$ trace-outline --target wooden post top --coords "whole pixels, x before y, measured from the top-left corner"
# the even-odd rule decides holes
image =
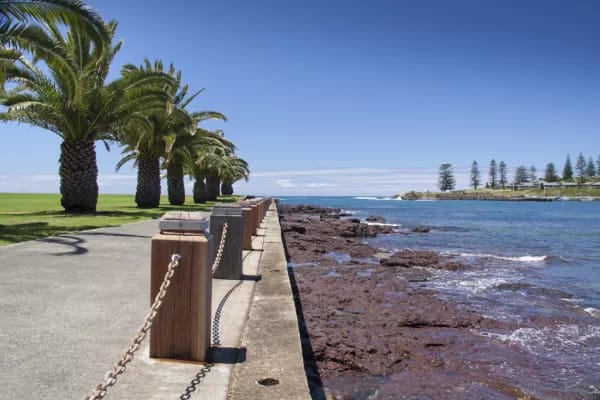
[[[225,216],[240,216],[242,213],[241,204],[218,204],[213,207],[212,215]]]
[[[208,227],[210,221],[201,212],[167,212],[161,218],[159,222],[159,229],[163,232],[167,231],[172,232],[204,233]]]

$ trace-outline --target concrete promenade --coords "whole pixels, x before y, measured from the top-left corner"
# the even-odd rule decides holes
[[[158,230],[158,220],[152,220],[118,227],[99,229],[0,247],[0,400],[25,399],[82,399],[104,376],[131,343],[148,312],[150,300],[150,239]],[[244,251],[243,276],[241,283],[222,304],[224,296],[238,281],[213,279],[213,315],[221,302],[220,346],[211,350],[214,366],[200,379],[204,364],[152,359],[148,358],[148,337],[117,383],[108,392],[106,399],[310,399],[304,372],[298,330],[276,210],[272,207],[253,242],[253,251]],[[257,382],[277,383],[271,387]]]

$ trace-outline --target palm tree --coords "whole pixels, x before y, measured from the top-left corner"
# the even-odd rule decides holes
[[[61,25],[69,27],[78,26],[93,42],[95,46],[102,47],[110,43],[110,35],[102,18],[90,7],[85,5],[83,1],[77,0],[0,0],[0,42],[35,52],[47,42],[38,42],[35,28],[35,23],[52,26]],[[50,45],[46,50],[52,49]]]
[[[167,171],[167,179],[169,203],[173,205],[181,205],[185,203],[184,167],[192,165],[196,154],[197,150],[205,146],[218,146],[223,145],[223,140],[220,134],[198,128],[193,136],[181,130],[176,136],[175,142],[171,150],[166,156],[165,163],[165,167]],[[200,122],[207,119],[216,119],[227,120],[223,114],[208,111],[204,112],[194,113],[192,116],[195,121]],[[189,171],[194,167],[188,167]]]
[[[211,177],[218,176],[220,171],[224,166],[224,158],[226,154],[232,154],[235,150],[235,145],[224,138],[221,131],[211,132],[205,131],[205,135],[210,135],[216,140],[214,144],[198,147],[196,151],[193,164],[188,168],[189,172],[195,180],[193,193],[195,203],[203,203],[209,200],[215,200],[218,195],[214,195],[214,190],[210,185],[214,185],[213,180],[211,183]],[[212,194],[209,189],[213,190]]]
[[[111,37],[106,24],[96,12],[79,0],[0,0],[0,50],[2,54],[0,62],[0,91],[4,86],[6,65],[13,65],[13,60],[19,57],[21,50],[29,51],[39,59],[45,60],[49,56],[55,55],[55,43],[47,40],[47,36],[41,33],[41,26],[46,26],[50,29],[56,29],[59,25],[67,28],[76,26],[90,38],[95,47],[108,49]]]
[[[161,187],[160,180],[160,161],[161,157],[167,158],[177,141],[177,137],[192,136],[195,132],[196,119],[184,109],[202,90],[186,98],[188,89],[187,85],[181,88],[181,71],[176,72],[172,63],[167,74],[173,78],[174,85],[164,88],[168,95],[168,100],[161,107],[148,115],[150,124],[144,127],[134,124],[124,131],[120,139],[125,145],[123,152],[125,156],[117,163],[117,170],[128,161],[133,160],[138,168],[138,177],[135,201],[139,207],[157,207],[160,202]],[[158,73],[163,73],[163,66],[161,60],[156,60],[153,65],[149,60],[145,60],[144,65],[138,67],[128,66],[133,70]]]
[[[121,41],[113,46],[112,41],[116,28],[116,22],[110,22],[105,27],[110,41],[104,46],[96,46],[81,25],[75,25],[66,31],[50,26],[46,29],[30,26],[44,43],[52,43],[53,52],[33,52],[34,57],[41,56],[46,68],[39,68],[17,52],[1,51],[5,80],[16,84],[9,90],[0,92],[0,104],[6,107],[6,112],[0,112],[0,120],[23,122],[52,131],[62,138],[59,174],[60,178],[61,205],[68,212],[95,212],[98,194],[95,140],[103,140],[108,147],[106,140],[116,139],[115,134],[133,122],[139,125],[146,124],[145,114],[164,104],[164,91],[157,89],[157,83],[167,85],[172,81],[164,74],[145,71],[124,70],[121,78],[106,84],[106,79],[111,62],[121,46]]]
[[[223,167],[220,172],[220,176],[222,181],[221,189],[221,193],[228,196],[233,195],[234,191],[232,186],[234,182],[243,179],[247,182],[250,174],[248,163],[244,160],[234,155],[224,159],[225,162]]]
[[[165,166],[167,170],[167,183],[169,203],[173,205],[183,205],[185,201],[184,169],[184,164],[193,162],[193,156],[195,149],[199,146],[210,144],[213,139],[209,138],[202,134],[195,136],[196,132],[204,132],[199,127],[193,136],[184,131],[178,132],[173,147],[166,157],[165,162]],[[221,113],[213,111],[196,112],[191,115],[195,126],[203,121],[213,119],[227,120],[226,116]],[[184,108],[190,102],[188,101],[184,104]]]

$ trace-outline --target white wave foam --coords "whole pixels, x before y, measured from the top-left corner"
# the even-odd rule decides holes
[[[342,209],[341,212],[343,214],[349,214],[353,215],[357,213],[359,211],[351,210],[346,210]]]
[[[402,225],[399,224],[388,223],[372,222],[368,221],[364,221],[367,225],[382,226],[398,227]]]
[[[464,257],[470,257],[487,258],[503,260],[516,262],[535,263],[543,262],[549,258],[547,255],[539,256],[533,256],[529,255],[512,257],[508,256],[503,256],[491,254],[479,253],[460,253],[459,256]]]
[[[384,201],[388,200],[395,201],[400,201],[403,199],[400,197],[383,197],[363,196],[357,196],[352,198],[355,198],[353,199],[365,200],[369,200]]]
[[[457,283],[460,287],[472,293],[478,293],[487,289],[509,282],[502,278],[479,278],[477,279],[463,280],[459,280]]]
[[[566,347],[578,347],[593,339],[600,338],[600,326],[582,326],[571,324],[561,324],[553,327],[535,328],[520,328],[509,334],[504,334],[488,332],[480,333],[484,336],[495,338],[501,341],[518,344],[534,352],[537,350],[544,351],[552,349],[559,353]]]
[[[599,309],[592,307],[586,307],[588,308],[584,308],[584,311],[594,317],[599,318],[600,318],[600,309]]]
[[[437,271],[435,274],[437,278],[430,281],[430,286],[434,288],[445,290],[457,291],[461,293],[467,293],[474,295],[495,287],[499,285],[511,282],[511,280],[505,276],[485,276],[481,274],[462,274],[458,277],[450,271]]]

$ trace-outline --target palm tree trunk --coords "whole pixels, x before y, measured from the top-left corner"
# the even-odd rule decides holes
[[[98,198],[98,188],[97,179],[98,171],[96,159],[95,142],[92,140],[79,140],[81,141],[68,142],[66,141],[61,144],[60,169],[59,167],[60,182],[61,204],[66,212],[95,212]]]
[[[234,192],[233,187],[231,183],[227,183],[223,182],[221,186],[221,191],[222,195],[226,196],[230,196],[233,195]]]
[[[185,189],[184,182],[183,163],[176,161],[171,161],[167,166],[167,173],[168,195],[169,203],[172,205],[183,205],[185,201]]]
[[[147,157],[138,159],[138,177],[135,200],[139,208],[154,208],[159,206],[161,190],[160,177],[160,166],[159,157]]]
[[[208,199],[208,194],[204,180],[204,178],[198,179],[200,178],[196,178],[193,189],[193,197],[194,203],[205,203]]]
[[[208,194],[208,200],[215,201],[219,195],[220,193],[220,179],[218,175],[214,175],[210,174],[206,179],[206,183]]]

